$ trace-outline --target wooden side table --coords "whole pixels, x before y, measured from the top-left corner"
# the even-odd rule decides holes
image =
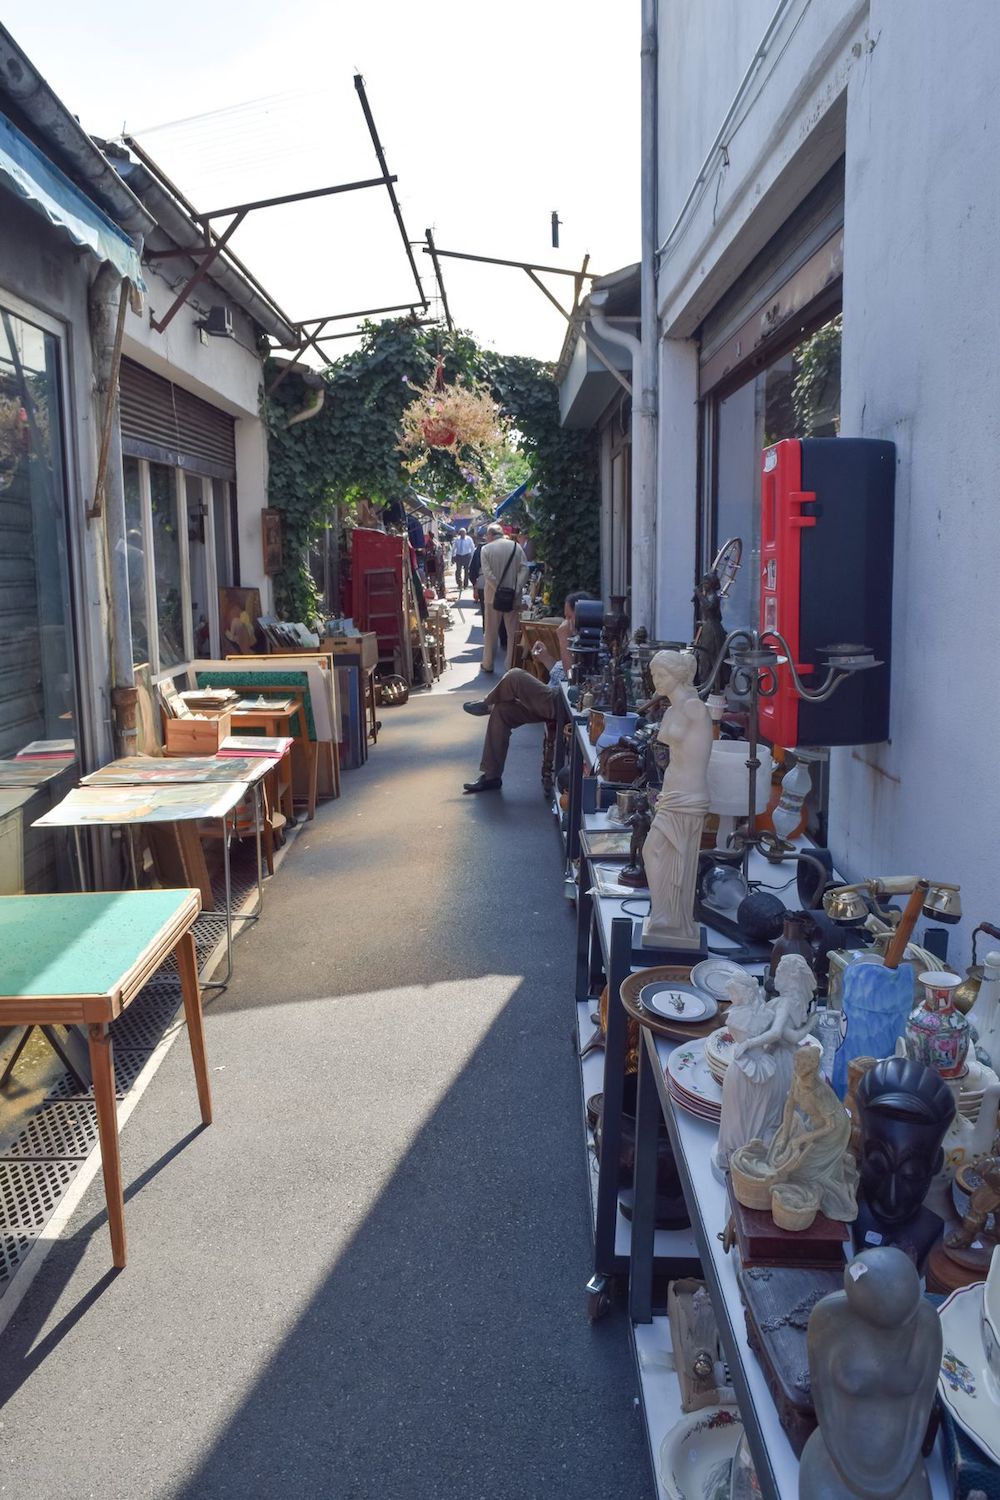
[[[211,1124],[212,1112],[196,954],[191,928],[201,908],[197,890],[169,890],[86,894],[0,897],[0,1024],[86,1026],[97,1116],[113,1263],[118,1268],[126,1265],[127,1249],[110,1022],[119,1017],[172,952],[177,960],[202,1122]]]

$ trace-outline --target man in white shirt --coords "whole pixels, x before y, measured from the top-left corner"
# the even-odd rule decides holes
[[[520,544],[505,537],[502,526],[492,522],[487,528],[487,540],[481,551],[481,576],[484,587],[484,638],[482,670],[488,673],[494,671],[494,659],[501,620],[505,625],[507,637],[506,671],[512,668],[517,632],[518,606],[529,575],[529,565]],[[514,607],[511,611],[499,612],[494,608],[494,598],[498,587],[512,587],[514,594]]]
[[[469,582],[468,571],[471,558],[476,546],[465,528],[461,528],[454,540],[452,548],[452,560],[455,572],[456,585],[460,592]]]

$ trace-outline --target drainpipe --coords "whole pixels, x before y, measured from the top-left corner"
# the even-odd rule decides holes
[[[586,299],[591,325],[600,338],[629,350],[632,366],[632,474],[631,523],[632,527],[630,613],[633,626],[644,625],[655,638],[656,591],[655,586],[657,474],[657,375],[658,325],[654,261],[655,248],[656,178],[655,126],[656,116],[656,0],[643,0],[643,20],[641,73],[642,153],[641,192],[642,242],[640,339],[607,320],[604,310],[609,299],[609,290],[597,288]]]
[[[656,261],[658,151],[657,146],[657,0],[642,0],[641,75],[641,184],[641,349],[634,369],[636,397],[633,406],[632,585],[632,620],[646,626],[654,639],[656,635],[656,571],[658,376],[659,321],[657,312]]]
[[[125,756],[137,754],[137,691],[134,684],[120,413],[116,393],[115,398],[104,491],[104,518],[112,662],[112,694],[118,754]],[[95,382],[95,411],[103,412],[111,377],[119,299],[127,294],[118,271],[104,263],[93,281],[89,295],[90,336]]]

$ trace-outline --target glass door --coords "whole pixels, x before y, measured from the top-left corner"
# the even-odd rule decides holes
[[[0,302],[0,894],[47,891],[73,888],[64,838],[31,827],[33,820],[62,797],[79,773],[80,734],[72,628],[62,387],[61,338]]]

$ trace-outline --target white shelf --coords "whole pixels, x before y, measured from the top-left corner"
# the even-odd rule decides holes
[[[644,1418],[658,1500],[671,1500],[660,1479],[659,1464],[660,1449],[665,1436],[683,1417],[679,1379],[672,1367],[671,1339],[669,1321],[666,1316],[656,1317],[648,1324],[633,1325],[633,1338]]]
[[[586,1101],[593,1095],[603,1091],[604,1050],[595,1050],[580,1060],[590,1199],[592,1221],[596,1226],[597,1195],[599,1168],[594,1147],[593,1133],[586,1118]],[[658,1258],[686,1259],[699,1259],[699,1253],[691,1229],[663,1230],[657,1229],[654,1238],[654,1256]],[[588,1017],[596,1009],[598,1002],[594,1000],[577,1003],[578,1047],[582,1048],[592,1035],[595,1029]],[[616,1218],[615,1255],[629,1257],[631,1248],[631,1222],[624,1217],[619,1208]]]

